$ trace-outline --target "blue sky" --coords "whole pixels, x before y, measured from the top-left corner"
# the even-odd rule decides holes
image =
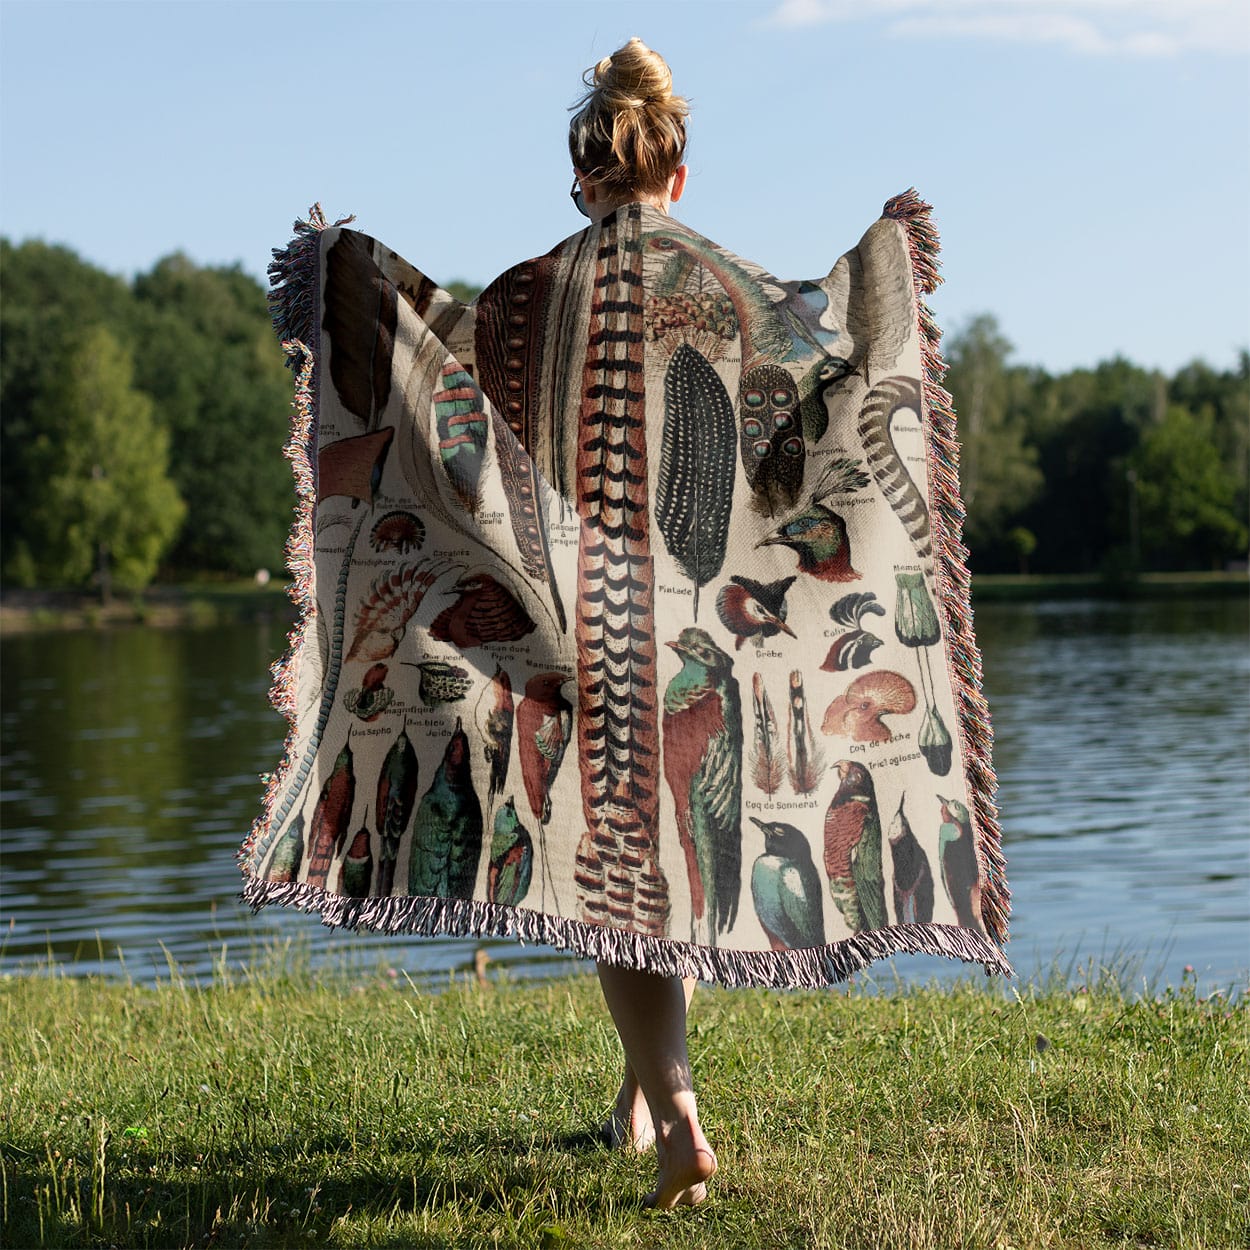
[[[177,249],[204,263],[239,263],[258,276],[295,218],[317,199],[331,216],[345,214],[436,278],[484,282],[512,262],[543,251],[582,225],[568,199],[567,109],[579,92],[581,70],[635,33],[665,54],[692,106],[689,189],[677,215],[695,228],[786,278],[819,276],[862,235],[889,196],[914,184],[937,208],[947,282],[932,302],[948,330],[980,311],[994,312],[1021,360],[1059,371],[1119,355],[1169,371],[1197,356],[1227,368],[1250,341],[1250,85],[1250,4],[1237,0],[679,0],[663,3],[429,2],[37,2],[0,0],[0,227],[8,238],[61,241],[104,268],[129,275]]]

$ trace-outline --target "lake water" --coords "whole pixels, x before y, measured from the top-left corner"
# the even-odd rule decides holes
[[[285,626],[274,622],[205,629],[141,629],[17,636],[0,648],[0,828],[0,971],[14,972],[52,960],[72,971],[124,974],[142,982],[167,977],[171,967],[205,980],[218,965],[248,964],[292,940],[316,962],[333,959],[374,971],[400,970],[426,982],[470,965],[479,945],[516,975],[539,975],[576,966],[561,954],[507,941],[400,939],[333,933],[307,915],[273,907],[255,917],[239,903],[235,852],[258,807],[259,773],[277,764],[284,726],[267,705],[268,665],[284,644]],[[1178,983],[1187,964],[1207,988],[1244,988],[1250,964],[1250,661],[1247,602],[1212,599],[1187,602],[1079,602],[983,605],[976,614],[997,738],[996,756],[1013,904],[1011,958],[1024,978],[1058,967],[1072,974],[1091,959],[1114,962],[1153,984]],[[916,956],[892,962],[906,981],[951,975],[964,966]]]

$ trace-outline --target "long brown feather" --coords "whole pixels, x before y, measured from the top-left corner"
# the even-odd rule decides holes
[[[779,790],[785,771],[785,761],[781,753],[777,719],[760,673],[753,674],[752,690],[754,714],[754,735],[751,759],[755,786],[770,797]]]
[[[398,313],[398,293],[373,260],[365,235],[345,229],[326,254],[326,277],[322,326],[331,341],[330,376],[343,406],[370,430],[376,430],[390,395],[392,362]]]

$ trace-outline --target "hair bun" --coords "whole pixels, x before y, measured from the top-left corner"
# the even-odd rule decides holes
[[[642,108],[649,104],[666,104],[672,97],[672,75],[664,59],[635,36],[621,49],[597,63],[593,70],[593,77],[588,85],[611,96],[611,103],[614,108]]]
[[[686,140],[685,121],[689,110],[685,99],[672,93],[672,74],[663,57],[634,36],[619,50],[601,60],[582,76],[587,89],[570,124],[569,146],[574,165],[615,192],[654,192],[663,188],[683,159]]]

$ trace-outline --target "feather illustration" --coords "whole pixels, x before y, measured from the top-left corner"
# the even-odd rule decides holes
[[[770,796],[779,790],[785,771],[785,762],[781,750],[777,720],[760,673],[753,674],[752,689],[754,716],[754,734],[751,760],[753,781],[758,789]]]
[[[435,391],[433,398],[439,441],[439,455],[446,475],[457,495],[470,513],[476,514],[479,506],[479,482],[485,456],[487,437],[487,422],[484,397],[470,375],[456,361],[450,361],[441,370],[442,388]]]
[[[789,688],[790,692],[789,715],[788,755],[790,783],[797,794],[807,794],[816,789],[824,772],[823,754],[813,737],[801,670],[793,670],[790,674]]]
[[[684,343],[675,352],[665,374],[665,419],[662,438],[655,515],[667,549],[694,586],[694,616],[697,621],[699,589],[720,572],[725,555],[733,490],[735,425],[732,403],[718,375],[703,355]]]
[[[928,505],[896,448],[891,422],[900,410],[914,411],[918,422],[922,414],[921,386],[918,379],[902,376],[886,378],[875,386],[864,399],[859,416],[858,431],[865,450],[868,466],[892,510],[900,521],[912,542],[917,555],[927,570],[932,568],[932,545]]]
[[[355,782],[350,737],[336,758],[334,766],[321,791],[308,830],[308,866],[307,885],[325,888],[333,855],[339,850],[346,836],[355,794]]]
[[[378,866],[377,894],[388,897],[392,891],[396,861],[401,840],[406,830],[413,810],[418,782],[418,763],[416,754],[407,736],[406,724],[388,750],[379,773],[375,804],[375,821],[381,844]]]
[[[428,560],[402,568],[376,581],[365,599],[357,607],[355,636],[346,657],[349,661],[358,659],[381,660],[393,655],[404,637],[407,623],[416,611],[430,586],[454,566],[444,562],[431,564]]]
[[[330,377],[344,407],[370,430],[377,428],[391,391],[391,370],[398,309],[397,291],[373,260],[368,239],[355,231],[343,230],[327,253],[322,326],[331,343]]]

